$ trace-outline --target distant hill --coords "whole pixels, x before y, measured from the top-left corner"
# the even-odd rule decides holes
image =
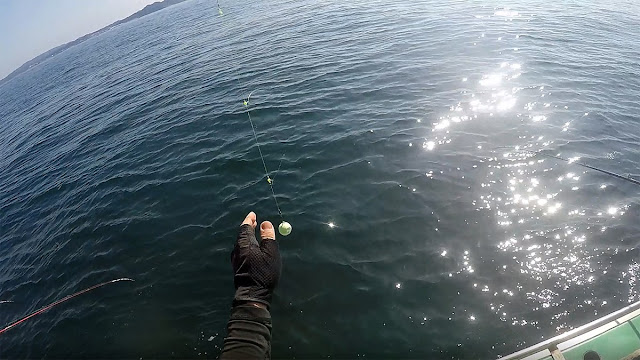
[[[83,36],[77,39],[62,45],[56,47],[28,61],[5,77],[4,79],[0,80],[0,85],[1,85],[12,78],[26,71],[30,68],[39,64],[48,58],[52,57],[62,52],[67,49],[104,32],[115,26],[128,22],[134,19],[142,17],[170,6],[180,3],[187,0],[165,0],[160,2],[156,2],[148,5],[139,11],[121,20],[115,22],[101,29]]]

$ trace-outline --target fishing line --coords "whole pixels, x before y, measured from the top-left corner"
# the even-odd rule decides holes
[[[564,158],[559,156],[542,153],[543,149],[536,152],[527,150],[516,150],[529,153],[535,156],[538,155],[559,160],[566,162],[570,164],[574,164],[596,171],[600,172],[604,174],[630,182],[637,185],[640,185],[640,180],[633,179],[631,173],[625,176],[592,166],[585,163],[580,162]]]
[[[276,194],[273,186],[275,175],[273,178],[269,173],[263,153],[258,138],[255,125],[251,116],[249,107],[252,94],[257,90],[253,90],[249,94],[246,99],[243,100],[243,104],[252,130],[254,140],[257,146],[267,181],[268,184],[281,221],[278,227],[278,230],[281,235],[286,236],[290,234],[292,230],[292,225],[284,220],[283,214],[278,202]],[[234,69],[233,71],[237,83],[240,84],[240,79],[237,73],[237,69]],[[277,172],[279,172],[284,158],[284,154],[279,163]],[[222,15],[222,11],[219,4],[219,0],[217,0],[218,7],[220,15]]]
[[[219,0],[217,0],[217,4],[219,15],[222,16],[224,15],[222,10],[220,6]]]
[[[249,108],[249,104],[251,96],[255,90],[250,92],[246,100],[243,101],[249,121],[250,122],[254,138],[258,149],[265,173],[267,182],[270,188],[272,196],[274,200],[279,215],[281,219],[281,222],[278,228],[281,235],[286,236],[291,233],[292,227],[289,223],[285,221],[274,190],[273,185],[274,182],[268,171],[264,157],[258,139],[254,123],[251,117]],[[279,171],[282,162],[282,158],[277,170]]]
[[[0,330],[0,334],[1,334],[14,327],[29,319],[50,309],[73,298],[88,292],[112,283],[123,281],[134,281],[133,279],[127,278],[120,278],[117,279],[101,283],[90,287],[75,293],[67,296],[48,305],[18,320],[14,322]]]
[[[628,181],[637,185],[640,185],[640,181],[634,179],[629,175],[625,176],[618,174],[602,169],[583,163],[563,158],[559,156],[552,155],[541,153],[539,153],[540,155],[560,160],[567,162],[570,164],[576,164],[582,166],[586,168],[600,172],[617,178]]]

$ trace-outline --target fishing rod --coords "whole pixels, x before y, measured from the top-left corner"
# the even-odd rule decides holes
[[[1,334],[18,325],[29,319],[46,311],[58,305],[78,296],[96,289],[112,283],[123,281],[134,281],[133,279],[127,278],[121,278],[101,283],[90,287],[67,296],[48,305],[18,320],[8,325],[2,329],[0,329],[0,334]]]
[[[570,164],[575,164],[592,170],[597,171],[610,176],[630,182],[637,185],[640,185],[640,180],[637,180],[631,177],[631,173],[626,176],[622,175],[606,170],[595,167],[582,162],[575,161],[561,157],[562,156],[547,154],[543,153],[544,150],[540,150],[536,152],[532,151],[524,150],[518,150],[532,154],[535,156],[540,155],[542,156],[559,160],[566,162]]]

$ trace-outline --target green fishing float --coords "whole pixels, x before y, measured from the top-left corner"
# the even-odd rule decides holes
[[[292,230],[292,225],[285,221],[282,221],[279,226],[278,229],[280,234],[284,236],[286,236],[290,234]]]

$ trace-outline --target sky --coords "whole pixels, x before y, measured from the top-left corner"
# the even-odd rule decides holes
[[[86,34],[102,28],[116,21],[124,18],[143,8],[147,5],[160,0],[0,0],[0,80],[27,61],[57,46],[74,40]]]

